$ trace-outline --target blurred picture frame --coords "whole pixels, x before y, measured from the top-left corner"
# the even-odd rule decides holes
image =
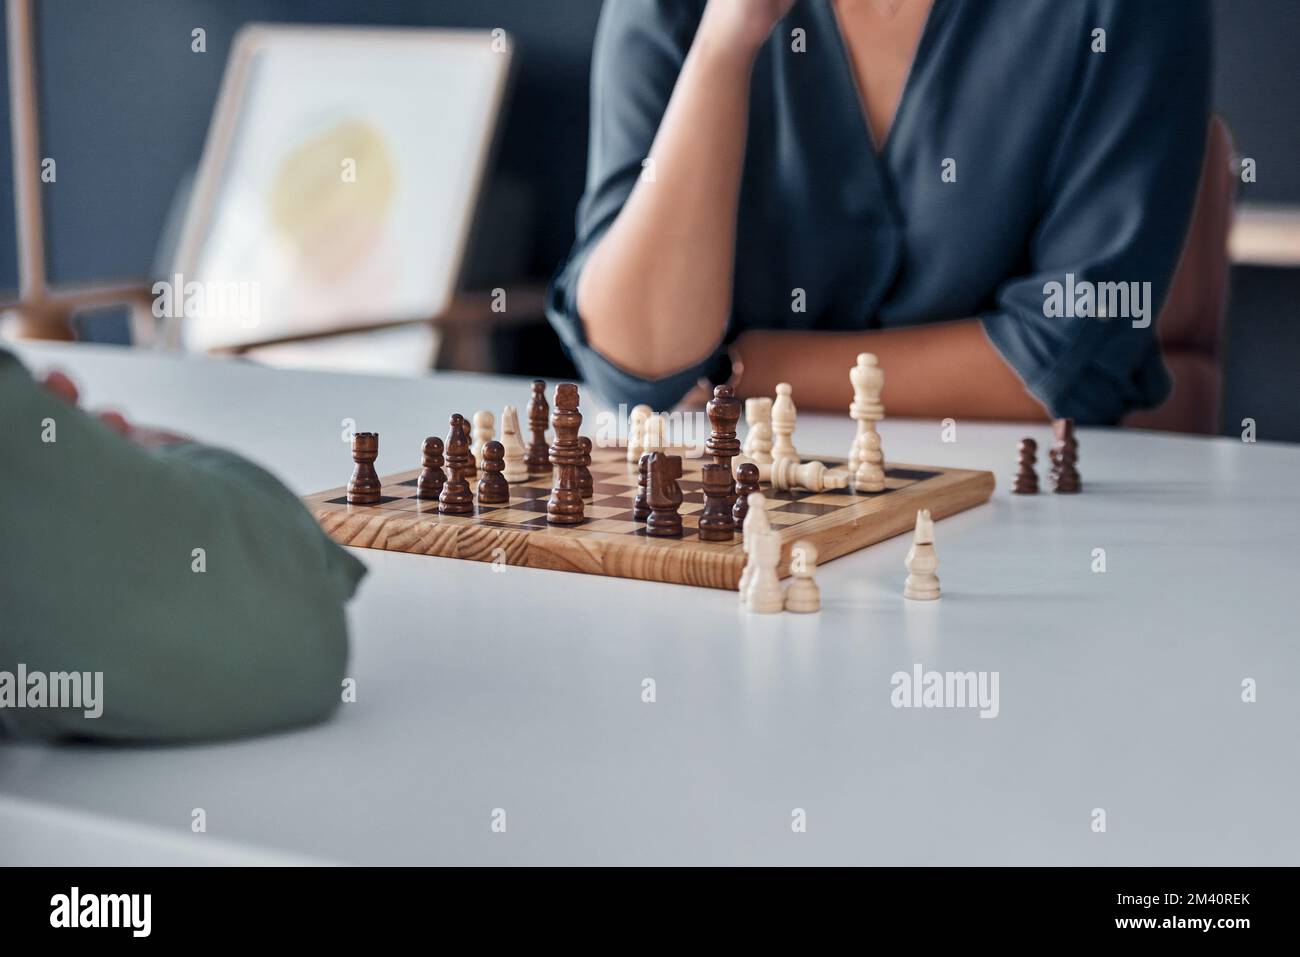
[[[509,81],[514,48],[506,32],[253,24],[243,28],[234,40],[170,273],[154,286],[156,316],[172,326],[167,338],[192,351],[231,349],[427,320],[446,312],[456,291]]]

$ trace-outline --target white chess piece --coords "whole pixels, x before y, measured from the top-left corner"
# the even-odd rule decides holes
[[[494,440],[495,436],[494,432],[495,420],[491,412],[482,410],[474,412],[473,421],[473,433],[472,452],[476,461],[482,462],[483,446],[488,442]]]
[[[761,614],[772,614],[781,612],[784,608],[784,596],[777,570],[780,562],[781,542],[779,535],[769,528],[755,535],[753,541],[745,542],[754,568],[747,585],[745,604],[750,612]]]
[[[766,509],[764,497],[761,492],[754,492],[748,496],[748,508],[742,526],[742,549],[747,558],[738,587],[740,600],[743,606],[748,602],[748,586],[753,576],[755,564],[751,549],[751,543],[757,541],[758,537],[765,533],[770,533],[771,528]]]
[[[776,398],[771,409],[771,427],[774,439],[771,454],[774,460],[785,458],[799,459],[799,455],[792,441],[792,436],[796,425],[797,411],[792,398],[792,387],[787,383],[779,383],[776,388]]]
[[[800,540],[792,545],[790,570],[793,577],[785,592],[785,610],[797,613],[813,613],[819,611],[821,607],[820,590],[813,577],[816,571],[818,555],[816,548],[808,541]]]
[[[770,464],[772,460],[773,433],[772,428],[772,399],[765,397],[748,398],[745,403],[745,412],[748,429],[742,452],[755,464]]]
[[[517,410],[512,406],[506,406],[503,410],[501,418],[502,426],[502,444],[505,450],[503,476],[509,483],[526,482],[530,478],[525,460],[526,450],[521,436]]]
[[[634,464],[639,463],[640,457],[646,450],[644,446],[644,430],[646,421],[654,414],[650,406],[642,404],[633,407],[629,415],[629,435],[627,457],[627,461]]]
[[[642,445],[640,450],[642,454],[647,452],[664,451],[667,432],[667,421],[664,414],[651,414],[645,421],[643,425]]]
[[[777,490],[803,489],[818,493],[833,489],[846,488],[853,477],[845,470],[830,470],[823,463],[815,461],[801,464],[797,458],[779,457],[770,465],[769,480],[773,488]],[[760,479],[762,479],[762,471],[760,467]]]
[[[867,448],[868,434],[878,432],[876,425],[884,416],[884,407],[881,400],[884,384],[884,374],[875,355],[870,353],[862,353],[857,356],[857,363],[850,371],[850,378],[854,393],[854,399],[850,406],[850,417],[857,422],[857,431],[849,455],[848,468],[851,473],[856,473],[861,463],[862,456]],[[858,491],[879,491],[884,489],[869,489],[859,488]],[[876,450],[880,448],[877,433]]]
[[[874,430],[874,423],[863,422],[868,428],[860,437],[860,443],[855,443],[855,449],[860,449],[859,460],[853,475],[853,488],[860,492],[882,492],[886,490],[884,462],[879,435]]]
[[[934,529],[929,510],[918,510],[913,542],[905,560],[908,573],[903,593],[905,598],[916,600],[931,600],[940,598],[940,584],[936,572],[939,563],[934,546]]]

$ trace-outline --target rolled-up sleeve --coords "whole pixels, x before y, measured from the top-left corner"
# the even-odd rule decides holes
[[[1142,3],[1103,2],[1096,27],[1105,30],[1106,52],[1092,52],[1087,30],[1082,35],[1077,91],[1044,183],[1043,209],[1029,247],[1028,273],[1002,285],[996,309],[980,317],[988,337],[1052,414],[1090,423],[1113,423],[1131,409],[1156,405],[1168,395],[1170,384],[1155,337],[1155,325],[1183,246],[1201,169],[1209,119],[1211,14],[1205,1],[1148,0]],[[1076,310],[1065,293],[1110,283],[1148,292],[1145,317],[1089,315],[1086,301]]]
[[[621,211],[641,174],[700,19],[704,0],[612,0],[604,5],[596,37],[591,78],[591,111],[587,183],[577,214],[575,245],[554,278],[547,296],[547,315],[585,382],[612,402],[645,403],[660,410],[674,405],[712,364],[712,358],[659,379],[644,379],[614,364],[589,345],[577,305],[577,286],[588,257]]]

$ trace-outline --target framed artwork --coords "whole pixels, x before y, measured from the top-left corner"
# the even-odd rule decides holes
[[[454,296],[507,84],[513,48],[504,32],[253,25],[240,32],[232,50],[180,239],[174,271],[154,291],[171,297],[164,315],[177,321],[183,346],[195,350],[221,349],[432,318],[445,310]]]

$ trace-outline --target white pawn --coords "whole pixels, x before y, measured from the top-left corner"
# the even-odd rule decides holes
[[[645,420],[643,424],[642,441],[640,449],[641,453],[660,451],[664,451],[667,432],[667,421],[664,414],[651,414]]]
[[[742,549],[747,558],[738,587],[740,600],[743,606],[748,602],[748,586],[753,576],[755,565],[750,546],[762,535],[771,533],[771,528],[766,509],[764,497],[761,492],[753,492],[748,499],[749,506],[742,527]]]
[[[650,406],[641,404],[634,407],[629,414],[629,435],[627,455],[627,461],[634,464],[639,463],[640,457],[646,450],[644,446],[644,430],[646,421],[654,414]]]
[[[859,460],[853,475],[853,487],[858,492],[882,492],[886,489],[884,462],[879,435],[874,430],[874,423],[860,423],[871,427],[860,437],[861,441],[854,446],[855,450],[859,450]]]
[[[773,445],[772,418],[772,399],[765,397],[748,398],[745,403],[745,412],[748,429],[743,449],[744,455],[755,464],[770,464],[773,460],[771,452]]]
[[[811,542],[800,540],[792,546],[790,567],[793,578],[785,593],[785,611],[799,613],[813,613],[819,611],[821,606],[820,590],[813,577],[817,567],[818,552]]]
[[[772,614],[781,612],[784,608],[784,596],[777,570],[780,562],[781,542],[779,535],[770,528],[756,535],[753,540],[746,543],[754,569],[748,582],[745,603],[750,612],[761,614]]]
[[[502,413],[502,443],[505,450],[503,476],[508,483],[528,482],[529,474],[525,459],[526,450],[521,436],[517,410],[512,406],[506,406]]]
[[[776,388],[776,398],[771,409],[771,427],[774,439],[771,454],[774,460],[785,458],[799,459],[799,455],[792,441],[792,437],[796,424],[797,410],[792,399],[792,387],[787,383],[779,383]]]
[[[495,436],[494,432],[495,420],[493,414],[489,411],[476,411],[473,417],[473,431],[472,452],[476,461],[482,462],[483,446],[488,442],[494,440]]]
[[[940,598],[940,584],[936,572],[939,563],[934,546],[934,529],[929,510],[918,510],[913,542],[904,562],[909,573],[906,580],[903,594],[905,598],[916,600],[932,600]]]

